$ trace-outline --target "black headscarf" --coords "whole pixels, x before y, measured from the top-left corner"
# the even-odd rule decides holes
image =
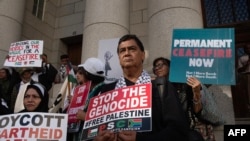
[[[12,113],[10,109],[8,108],[7,104],[3,98],[2,96],[1,83],[0,86],[0,115],[12,114],[10,113]]]
[[[38,83],[34,83],[29,85],[28,85],[26,89],[25,93],[31,88],[35,89],[38,93],[41,98],[41,101],[38,107],[33,111],[31,112],[48,112],[48,103],[49,99],[47,90],[46,89],[42,84]],[[28,112],[26,108],[25,109],[20,112]]]

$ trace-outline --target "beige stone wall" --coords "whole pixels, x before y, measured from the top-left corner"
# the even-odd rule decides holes
[[[22,27],[24,11],[25,4],[25,0],[21,0],[17,1],[13,0],[1,0],[0,3],[0,43],[1,41],[0,50],[0,61],[1,65],[3,64],[6,57],[8,53],[10,45],[12,42],[16,42],[20,40],[21,36]]]
[[[43,40],[44,42],[44,48],[43,52],[47,54],[48,56],[49,61],[53,64],[55,63],[55,58],[52,57],[52,52],[54,52],[53,48],[53,44],[55,29],[55,21],[57,5],[56,4],[51,2],[52,1],[46,1],[47,3],[45,9],[44,17],[43,20],[41,20],[36,17],[32,14],[33,4],[33,0],[27,0],[26,5],[24,17],[24,19],[22,31],[22,40],[33,40],[31,39],[38,40]]]
[[[67,52],[67,47],[60,39],[62,38],[71,37],[83,34],[83,28],[85,9],[85,0],[58,0],[57,6],[58,5],[56,13],[55,22],[54,44],[55,53],[57,53],[53,55],[56,56],[58,60],[58,64],[60,62],[59,57],[60,59],[60,55],[68,53]]]
[[[129,32],[129,1],[125,0],[87,0],[86,3],[86,10],[85,14],[84,23],[82,53],[82,62],[88,58],[91,57],[97,57],[98,55],[98,50],[99,42],[100,40],[118,38],[125,34]]]
[[[60,55],[66,53],[67,53],[67,46],[59,39],[74,36],[83,34],[83,21],[85,5],[85,0],[47,0],[45,8],[44,18],[42,21],[34,16],[32,13],[33,4],[33,0],[27,0],[26,5],[23,25],[22,30],[22,40],[35,39],[44,40],[44,51],[48,56],[49,61],[57,67],[59,66],[60,62]]]
[[[144,67],[148,69],[149,71],[151,68],[151,62],[149,62],[149,54],[148,37],[148,1],[146,0],[130,0],[130,32],[131,34],[135,34],[140,38],[144,45],[146,54],[146,58],[144,61]]]
[[[82,60],[92,56],[97,56],[98,50],[98,44],[99,40],[104,39],[118,38],[124,34],[129,33],[138,35],[144,44],[146,52],[146,59],[143,66],[151,73],[152,63],[153,59],[159,56],[170,57],[172,30],[175,28],[202,28],[202,17],[200,1],[196,0],[189,0],[187,1],[179,0],[120,0],[47,0],[43,22],[32,15],[33,0],[26,0],[26,3],[22,0],[2,0],[0,3],[0,35],[5,35],[0,37],[2,45],[0,47],[0,61],[3,61],[3,57],[6,53],[11,42],[20,40],[35,39],[44,40],[44,52],[49,56],[49,61],[57,67],[59,64],[59,59],[60,55],[67,52],[67,46],[59,39],[84,34],[83,39]],[[222,112],[224,113],[228,124],[234,124],[234,116],[233,112],[231,91],[229,86],[213,86],[211,89],[215,94],[216,101],[220,107],[224,107]],[[223,127],[216,127],[216,136],[219,141],[223,141]],[[11,3],[19,10],[14,12],[6,8],[2,4],[8,5],[7,1],[11,2],[15,1],[16,3]],[[22,11],[22,5],[26,4],[24,13]],[[5,15],[1,13],[9,13]]]

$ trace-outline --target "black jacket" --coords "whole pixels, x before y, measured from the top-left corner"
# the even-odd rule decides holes
[[[5,100],[3,99],[2,95],[1,84],[0,87],[0,115],[12,114],[10,113],[12,113],[10,109],[9,109]]]
[[[43,73],[42,74],[38,76],[38,82],[45,86],[45,87],[47,90],[48,91],[50,90],[52,86],[56,76],[58,72],[56,68],[52,65],[51,66],[51,63],[49,67],[45,66],[44,69],[45,69]]]

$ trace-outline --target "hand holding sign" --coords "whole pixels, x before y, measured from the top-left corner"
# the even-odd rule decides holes
[[[151,131],[151,105],[152,101],[151,96],[151,83],[148,84],[144,84],[131,86],[110,91],[106,92],[90,99],[88,110],[86,114],[85,123],[84,121],[83,139],[89,139],[94,137],[98,134],[105,134],[107,132],[104,130],[109,130],[114,132],[124,130],[130,130]],[[99,133],[104,131],[105,133]]]
[[[43,41],[39,40],[25,40],[27,41],[23,41],[12,43],[9,49],[9,53],[6,57],[5,64],[4,62],[4,66],[21,67],[41,67],[42,60],[41,60],[40,56],[43,52]]]

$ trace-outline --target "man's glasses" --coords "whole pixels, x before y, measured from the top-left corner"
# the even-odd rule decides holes
[[[160,64],[156,64],[153,68],[153,70],[160,69],[166,64],[162,63],[158,63]]]

